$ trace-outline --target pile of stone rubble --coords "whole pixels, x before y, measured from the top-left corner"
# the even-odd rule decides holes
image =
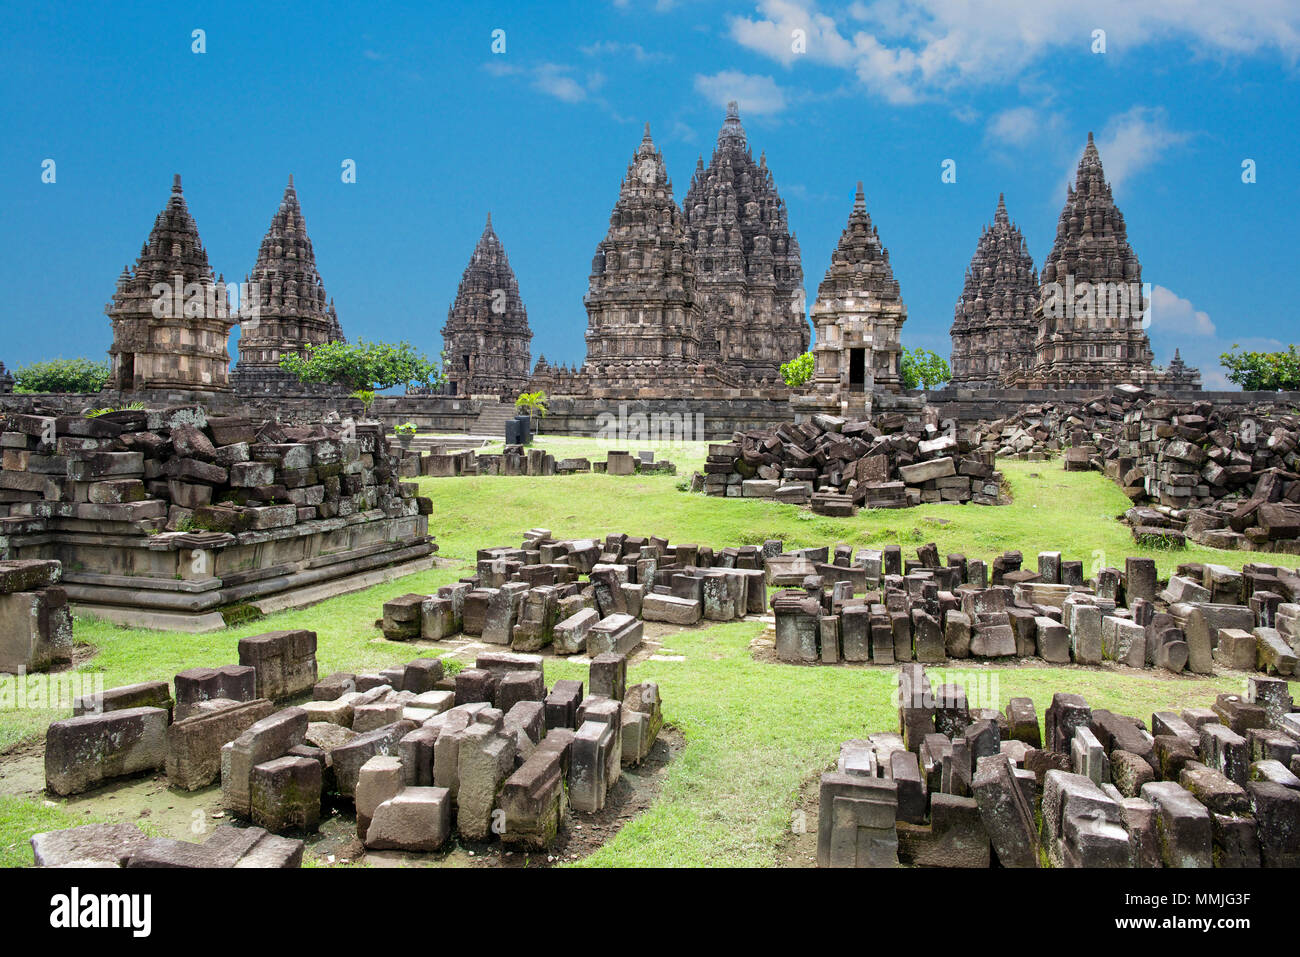
[[[479,550],[475,575],[439,589],[435,595],[413,593],[385,602],[380,624],[388,640],[424,639],[437,641],[464,635],[521,652],[547,651],[558,654],[632,653],[643,641],[643,621],[690,625],[704,620],[720,623],[766,612],[764,553],[757,545],[715,550],[692,544],[670,544],[666,538],[616,534],[597,539],[556,540],[547,529],[531,529],[520,547],[501,547]]]
[[[11,529],[43,521],[49,529],[79,530],[93,522],[108,531],[139,534],[183,530],[238,532],[283,528],[320,519],[343,518],[377,510],[391,516],[419,514],[423,508],[412,487],[400,484],[377,423],[310,427],[267,424],[255,430],[247,418],[209,418],[199,405],[152,410],[111,411],[95,417],[9,414],[0,423],[3,459],[0,471],[0,505]]]
[[[224,628],[228,611],[275,596],[280,604],[292,604],[309,588],[316,597],[370,583],[386,569],[405,565],[417,571],[438,548],[428,534],[429,499],[417,497],[415,482],[402,482],[375,423],[283,427],[271,421],[254,430],[246,417],[209,418],[200,405],[168,408],[112,411],[96,416],[9,413],[0,417],[0,559],[42,560],[57,556],[64,566],[60,586],[78,608],[116,622],[145,627],[200,631]]]
[[[303,842],[267,836],[315,831],[326,805],[354,806],[358,837],[367,848],[429,853],[443,847],[453,832],[466,841],[500,840],[511,847],[544,848],[555,839],[569,809],[590,814],[603,809],[623,767],[640,764],[648,756],[663,724],[657,684],[627,685],[627,656],[610,652],[592,657],[586,692],[581,681],[559,680],[547,691],[541,656],[494,652],[479,654],[474,666],[449,676],[438,659],[421,659],[374,674],[335,674],[317,681],[314,632],[274,632],[239,641],[240,665],[195,669],[174,676],[175,698],[165,681],[121,687],[75,704],[75,717],[50,724],[46,739],[46,788],[55,795],[82,794],[123,776],[165,770],[170,787],[194,791],[220,782],[223,811],[253,826],[243,829],[220,828],[202,844],[118,833],[98,825],[33,837],[37,864],[145,866],[298,866]],[[311,699],[297,706],[281,706],[308,693]]]
[[[900,675],[898,730],[844,743],[835,770],[820,777],[817,864],[827,867],[889,867],[901,864],[946,867],[1298,867],[1300,861],[1300,720],[1284,679],[1249,677],[1245,696],[1219,694],[1212,707],[1154,713],[1149,726],[1139,718],[1091,707],[1079,694],[1055,693],[1041,729],[1032,699],[1012,697],[1003,711],[970,707],[965,690],[955,683],[933,687],[922,665],[904,665]]]
[[[993,452],[977,448],[955,429],[941,430],[932,413],[915,422],[900,412],[883,414],[870,421],[850,421],[823,414],[814,415],[807,422],[736,433],[731,443],[710,445],[703,475],[697,475],[692,488],[714,496],[761,498],[807,505],[820,514],[851,517],[858,508],[898,508],[925,503],[952,502],[998,505],[1001,476],[995,469]]]
[[[1063,448],[1066,470],[1099,470],[1115,481],[1139,508],[1127,516],[1138,540],[1179,547],[1186,538],[1211,547],[1300,554],[1300,411],[1266,402],[1244,407],[1219,407],[1208,401],[1180,402],[1157,397],[1132,386],[1119,386],[1078,406],[1036,405],[977,429],[982,447],[1000,455],[1036,459]]]
[[[1054,664],[1100,665],[1107,661],[1136,668],[1157,667],[1176,673],[1212,674],[1216,668],[1293,676],[1300,653],[1300,577],[1291,569],[1249,563],[1239,572],[1222,565],[1183,564],[1162,588],[1153,558],[1128,557],[1123,568],[1100,568],[1094,580],[1085,581],[1082,561],[1063,561],[1060,552],[1039,553],[1036,570],[1024,568],[1021,552],[1007,552],[993,560],[991,569],[983,561],[952,553],[943,564],[935,544],[918,547],[916,559],[904,562],[899,546],[876,550],[840,546],[772,554],[765,559],[767,582],[779,588],[770,599],[775,619],[775,654],[780,661],[807,664],[925,662],[936,663],[951,659],[1041,659]]]

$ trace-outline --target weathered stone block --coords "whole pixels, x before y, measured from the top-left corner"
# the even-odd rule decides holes
[[[273,705],[265,699],[241,702],[212,699],[201,704],[186,717],[176,721],[167,728],[165,764],[169,785],[184,790],[196,790],[220,781],[222,749],[256,723],[272,715]]]
[[[238,645],[240,664],[253,667],[255,671],[255,696],[275,700],[291,697],[311,690],[318,679],[316,657],[317,637],[315,632],[306,630],[292,630],[272,632],[240,639]]]
[[[164,709],[143,707],[89,715],[53,722],[46,732],[45,757],[46,788],[56,795],[79,794],[111,779],[144,771],[155,771],[164,767],[166,760],[166,735],[168,715]]]
[[[319,823],[320,817],[323,770],[320,762],[308,757],[285,756],[254,766],[250,776],[250,816],[253,823],[273,833],[294,829],[315,830]]]

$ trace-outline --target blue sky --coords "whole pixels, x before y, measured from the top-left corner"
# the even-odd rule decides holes
[[[709,157],[727,98],[737,98],[754,153],[765,151],[801,244],[810,301],[862,181],[909,310],[903,343],[949,353],[948,333],[966,265],[1002,191],[1040,266],[1052,243],[1067,181],[1092,129],[1147,280],[1157,288],[1151,336],[1159,364],[1179,345],[1212,386],[1223,384],[1216,356],[1235,342],[1269,349],[1294,340],[1298,202],[1300,9],[1295,3],[1099,0],[1087,6],[1031,0],[854,3],[626,1],[612,3],[315,5],[157,3],[6,6],[0,48],[4,138],[0,152],[0,278],[7,295],[2,360],[11,367],[44,358],[105,355],[112,333],[103,311],[123,264],[132,263],[178,172],[214,268],[233,281],[249,271],[289,174],[293,173],[322,274],[348,338],[405,339],[436,355],[446,312],[489,210],[515,270],[534,333],[533,356],[579,363],[585,354],[582,294],[623,175],[648,120],[681,202],[698,155]],[[957,183],[940,181],[945,159],[956,161]],[[356,183],[340,181],[345,159],[356,161]],[[195,29],[206,31],[206,53],[191,52]],[[1255,160],[1257,182],[1241,182],[1245,159]],[[493,30],[505,30],[505,53],[492,53]],[[45,159],[55,160],[56,182],[41,182]],[[1105,30],[1105,52],[1093,52],[1095,30]]]

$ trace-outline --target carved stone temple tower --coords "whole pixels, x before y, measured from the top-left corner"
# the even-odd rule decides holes
[[[701,355],[717,355],[721,363],[746,383],[766,381],[780,383],[779,366],[808,350],[809,332],[802,292],[803,276],[798,242],[789,230],[786,207],[778,193],[764,154],[755,163],[734,101],[730,103],[707,169],[700,158],[683,206],[696,269],[696,294],[702,316]]]
[[[445,369],[448,391],[457,395],[485,395],[516,396],[527,384],[530,374],[530,344],[532,336],[516,280],[502,244],[493,229],[489,213],[486,225],[464,272],[442,333],[445,347]]]
[[[196,226],[183,198],[180,175],[175,175],[170,199],[158,217],[133,269],[124,268],[106,312],[113,326],[109,388],[127,391],[158,389],[216,392],[229,392],[227,339],[236,317],[230,316],[222,279],[215,280]]]
[[[1140,261],[1129,244],[1124,219],[1113,200],[1091,132],[1058,222],[1055,244],[1042,268],[1038,300],[1034,314],[1037,325],[1034,366],[1013,383],[1031,388],[1094,388],[1123,383],[1152,387],[1199,388],[1199,372],[1185,369],[1176,374],[1152,366],[1153,355],[1143,321],[1150,297],[1142,286]]]
[[[797,410],[863,417],[871,412],[873,391],[901,392],[901,328],[906,319],[906,309],[884,248],[866,210],[863,188],[859,181],[851,215],[834,252],[811,312],[816,331],[815,368],[810,393],[791,400]]]
[[[670,389],[703,379],[713,380],[717,372],[717,356],[702,367],[700,314],[696,300],[695,262],[683,215],[675,202],[661,153],[655,147],[647,124],[641,143],[629,166],[610,217],[609,232],[596,248],[585,303],[588,315],[587,354],[582,375],[598,387]]]
[[[303,351],[303,347],[344,339],[332,300],[326,296],[291,175],[285,193],[259,248],[257,260],[244,288],[250,298],[249,309],[243,311],[238,347],[239,360],[231,379],[240,394],[264,394],[307,389],[278,365],[282,356]]]
[[[1024,237],[1008,216],[1003,196],[1000,194],[992,226],[985,226],[965,276],[964,288],[956,307],[952,328],[952,385],[969,388],[998,388],[1004,377],[1022,373],[1033,364],[1036,330],[1033,312],[1038,293],[1038,277]]]

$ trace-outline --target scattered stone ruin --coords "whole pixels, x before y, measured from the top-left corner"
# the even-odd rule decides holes
[[[555,455],[540,449],[508,444],[501,453],[477,453],[472,450],[446,451],[435,450],[419,456],[418,475],[434,477],[452,477],[472,475],[537,476],[566,475],[591,472],[614,475],[651,474],[676,474],[676,466],[669,460],[656,460],[654,451],[641,451],[635,456],[626,450],[608,450],[605,462],[593,461],[585,457],[569,457],[556,460]]]
[[[1092,580],[1085,580],[1082,561],[1063,561],[1061,552],[1039,553],[1036,570],[1024,567],[1021,552],[1007,552],[987,563],[952,553],[943,565],[935,543],[917,548],[917,559],[904,561],[899,545],[876,550],[841,545],[781,553],[774,542],[764,564],[767,584],[781,587],[770,599],[775,619],[775,655],[782,662],[811,664],[920,662],[940,663],[950,659],[1016,660],[1038,658],[1048,663],[1096,666],[1109,662],[1133,668],[1208,675],[1218,670],[1260,672],[1287,677],[1295,674],[1300,646],[1300,576],[1292,569],[1250,564],[1239,572],[1221,565],[1184,564],[1161,588],[1153,558],[1127,557],[1123,568],[1103,567]]]
[[[900,865],[976,868],[1098,867],[1117,868],[1297,867],[1300,862],[1300,722],[1285,680],[1250,677],[1245,696],[1220,694],[1211,707],[1153,713],[1149,727],[1142,719],[1090,706],[1080,694],[1056,692],[1041,724],[1031,698],[1011,698],[1004,711],[969,706],[966,690],[957,684],[933,685],[922,664],[903,665],[899,678],[898,730],[843,743],[835,770],[820,777],[816,859],[821,867],[892,867]]]
[[[531,529],[520,548],[500,547],[479,550],[476,574],[439,590],[436,595],[408,594],[384,603],[381,627],[388,640],[421,639],[439,641],[463,635],[491,644],[509,645],[515,652],[548,652],[559,655],[632,654],[643,641],[644,621],[691,625],[704,621],[725,622],[763,614],[766,606],[761,552],[754,546],[719,549],[693,544],[670,545],[666,538],[613,534],[603,539],[555,540],[547,529]]]
[[[1062,450],[1066,470],[1099,470],[1118,484],[1137,507],[1127,514],[1135,534],[1179,548],[1186,538],[1210,547],[1300,554],[1300,415],[1291,404],[1267,402],[1223,408],[1207,400],[1179,402],[1125,384],[1080,404],[1048,404],[1029,406],[1003,420],[978,427],[982,448],[998,447],[998,454],[1035,455]]]
[[[325,805],[348,804],[355,808],[357,835],[368,849],[421,853],[439,851],[455,833],[462,841],[484,842],[499,837],[506,846],[544,850],[572,815],[600,812],[623,768],[640,764],[649,755],[663,724],[660,694],[654,682],[628,685],[626,653],[611,650],[591,656],[588,683],[563,679],[547,689],[540,655],[482,652],[472,667],[447,675],[440,659],[424,658],[374,674],[336,673],[318,681],[315,632],[284,630],[239,640],[239,665],[192,669],[175,676],[175,698],[163,680],[112,689],[96,699],[76,702],[75,717],[51,724],[46,737],[46,784],[53,795],[84,794],[120,777],[165,771],[169,787],[190,792],[220,783],[222,810],[251,828],[220,828],[202,844],[144,837],[130,828],[99,826],[36,835],[32,840],[38,866],[97,865],[138,867],[299,866],[304,842],[267,836],[316,831]]]
[[[776,429],[737,432],[731,443],[710,445],[703,475],[697,473],[692,489],[716,496],[770,499],[809,506],[820,514],[851,517],[858,508],[899,508],[926,503],[950,502],[998,505],[1001,481],[992,452],[977,448],[966,435],[941,431],[932,410],[926,410],[921,417],[911,418],[903,412],[882,413],[869,420],[848,421],[838,416],[815,414],[806,422],[782,425]]]
[[[286,428],[271,422],[256,430],[245,417],[208,417],[201,405],[170,408],[110,411],[98,416],[19,414],[0,415],[0,527],[1,559],[53,559],[63,563],[60,587],[76,605],[115,622],[192,631],[224,627],[223,609],[276,596],[291,603],[294,593],[311,588],[313,600],[379,580],[369,576],[415,570],[437,550],[427,531],[430,500],[416,498],[414,483],[401,483],[376,423]]]
[[[63,571],[60,562],[51,560],[27,559],[0,562],[0,673],[14,674],[47,670],[54,665],[71,661],[73,648],[72,618],[65,589],[60,586]]]

